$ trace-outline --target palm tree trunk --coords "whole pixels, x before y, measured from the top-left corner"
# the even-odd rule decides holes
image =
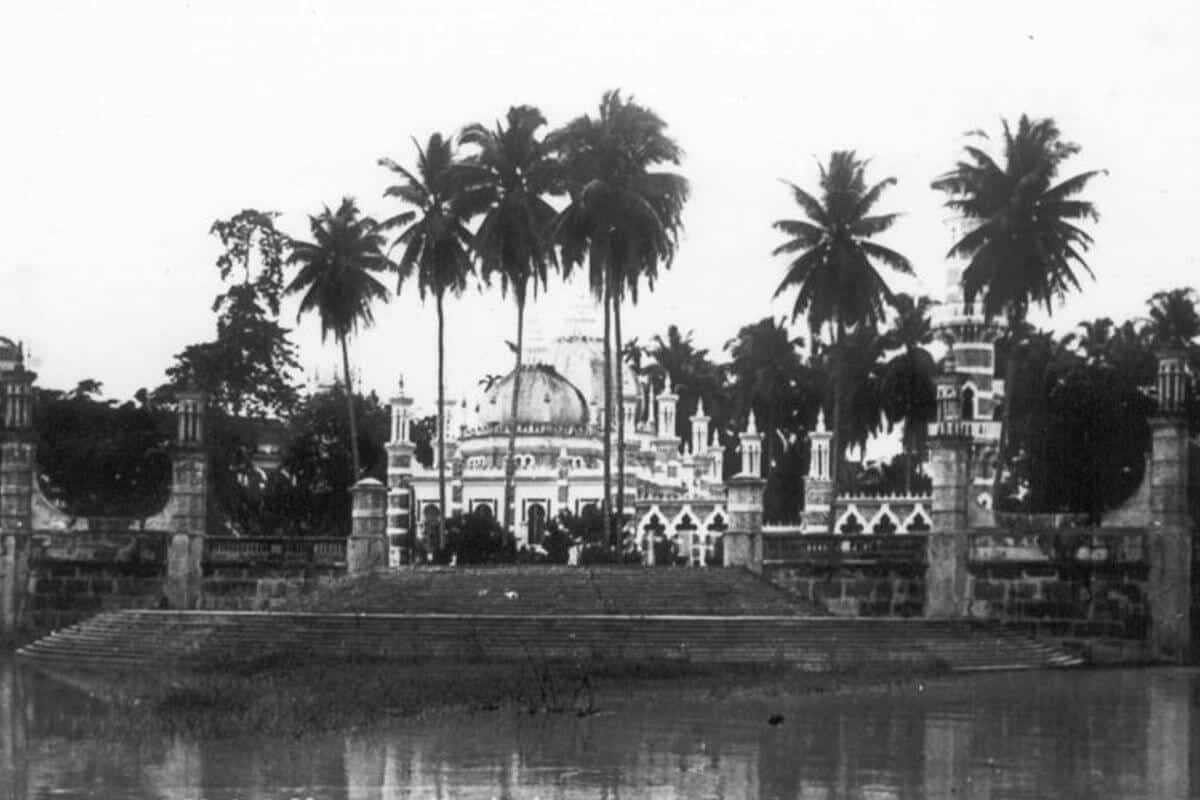
[[[612,384],[611,321],[610,312],[611,298],[609,281],[606,276],[603,293],[604,325],[604,393],[603,458],[603,495],[602,506],[604,514],[605,535],[611,547],[615,547],[617,543],[613,532],[611,493],[612,488],[611,459],[612,444],[611,440]]]
[[[361,466],[354,401],[354,394],[351,382],[347,343],[345,335],[340,337],[348,411],[353,469],[353,482],[357,482],[361,474]]]
[[[832,366],[834,372],[832,426],[830,445],[831,475],[831,491],[829,503],[828,533],[836,534],[837,506],[837,499],[840,481],[840,470],[842,458],[840,428],[841,419],[843,371],[841,361],[843,355],[838,347],[844,334],[844,327],[839,322],[834,335]]]
[[[623,528],[625,507],[625,424],[624,415],[622,345],[620,305],[620,297],[613,295],[613,323],[615,361],[613,378],[616,390],[617,446],[617,478],[616,535],[620,537],[620,532]]]
[[[445,476],[445,407],[444,398],[445,394],[444,377],[444,324],[443,295],[439,293],[436,299],[436,306],[438,327],[437,338],[438,360],[438,456],[439,516],[437,528],[437,540],[435,544],[435,551],[441,547],[445,537],[445,522],[447,514]]]
[[[517,321],[516,364],[514,375],[507,457],[505,467],[504,512],[504,522],[506,533],[515,537],[515,488],[514,484],[516,435],[517,431],[517,416],[519,412],[519,397],[521,385],[521,373],[523,357],[523,330],[525,298],[523,288],[519,288],[515,293],[517,305]]]

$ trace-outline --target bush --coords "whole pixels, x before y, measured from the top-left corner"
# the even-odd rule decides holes
[[[517,553],[514,540],[505,534],[503,528],[487,508],[481,507],[466,515],[459,513],[446,520],[446,543],[435,559],[436,563],[446,564],[453,560],[458,564],[466,565],[487,564],[509,564],[517,562]]]

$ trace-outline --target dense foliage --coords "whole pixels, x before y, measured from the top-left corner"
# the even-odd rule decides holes
[[[171,488],[169,447],[173,434],[173,417],[139,402],[119,403],[97,399],[102,385],[87,379],[70,392],[42,389],[36,391],[34,424],[37,434],[37,454],[41,486],[48,498],[72,515],[89,516],[147,515],[160,510]]]
[[[525,303],[552,275],[583,268],[604,309],[606,361],[623,360],[648,382],[644,423],[653,421],[653,399],[669,382],[679,397],[674,433],[690,448],[692,417],[702,405],[727,478],[741,469],[738,437],[753,416],[764,439],[765,514],[768,520],[792,519],[802,508],[811,434],[822,412],[834,436],[835,487],[879,492],[927,491],[925,432],[935,413],[936,343],[929,299],[893,292],[887,277],[913,271],[906,258],[876,241],[900,216],[874,210],[894,179],[867,182],[868,161],[849,151],[834,151],[820,167],[814,192],[788,183],[800,215],[774,223],[784,238],[774,252],[788,258],[776,295],[788,294],[799,333],[772,316],[746,323],[717,355],[695,345],[692,334],[670,325],[646,344],[621,339],[621,307],[674,261],[689,185],[673,171],[684,155],[661,117],[618,92],[606,92],[597,109],[541,136],[547,119],[533,106],[514,106],[496,126],[466,125],[457,140],[436,134],[417,147],[414,168],[381,159],[397,181],[384,194],[403,203],[397,214],[378,224],[349,200],[310,219],[310,242],[294,241],[274,226],[278,214],[249,209],[211,225],[223,248],[216,264],[224,289],[213,301],[217,335],[177,353],[163,385],[124,403],[100,399],[100,384],[88,380],[69,392],[38,390],[36,417],[43,489],[72,514],[150,514],[167,496],[175,392],[195,387],[208,393],[213,528],[246,534],[343,535],[349,527],[349,488],[359,476],[385,477],[388,412],[377,397],[352,391],[347,340],[389,295],[383,272],[394,271],[398,292],[411,275],[422,298],[433,298],[438,321],[439,401],[443,393],[445,300],[476,284],[512,293],[517,307],[515,362],[521,364]],[[1128,498],[1142,480],[1148,448],[1156,347],[1183,348],[1194,373],[1200,375],[1200,314],[1194,289],[1178,288],[1153,294],[1144,320],[1092,320],[1067,337],[1035,329],[1025,318],[1033,305],[1051,309],[1091,271],[1084,258],[1093,238],[1081,225],[1097,220],[1096,208],[1081,196],[1099,172],[1059,179],[1058,172],[1081,148],[1063,139],[1054,120],[1022,117],[1004,131],[995,156],[974,139],[954,166],[932,182],[961,223],[950,257],[964,260],[963,293],[988,316],[1005,316],[1007,333],[997,344],[997,373],[1007,380],[996,502],[1004,510],[1101,513]],[[446,536],[433,541],[440,556],[474,564],[502,558],[562,561],[578,545],[584,562],[621,561],[637,555],[615,536],[620,515],[613,509],[550,521],[540,548],[521,553],[503,533],[512,491],[508,486],[502,520],[467,515],[446,520]],[[287,265],[297,268],[287,286],[341,344],[344,381],[332,391],[306,395],[296,380],[296,350],[279,318]],[[902,453],[886,463],[851,462],[844,457],[879,435],[898,430]],[[439,420],[429,416],[412,426],[417,461],[432,465]],[[1200,399],[1188,398],[1189,432],[1200,434]],[[606,407],[605,420],[614,421],[620,451],[625,415]],[[679,559],[663,541],[660,564]],[[446,458],[439,458],[442,504]],[[387,255],[383,232],[397,235]]]

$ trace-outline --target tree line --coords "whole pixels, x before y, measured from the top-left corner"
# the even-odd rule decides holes
[[[190,384],[207,390],[230,431],[228,466],[215,468],[233,488],[249,484],[253,451],[236,420],[275,420],[291,426],[318,403],[295,386],[296,350],[279,318],[281,297],[298,294],[301,314],[312,313],[341,349],[346,436],[329,429],[318,437],[330,452],[348,449],[348,472],[339,483],[321,475],[318,484],[343,488],[378,469],[371,415],[384,412],[377,399],[357,397],[352,384],[348,342],[394,293],[413,290],[433,304],[438,326],[438,418],[418,428],[427,459],[438,452],[440,506],[445,509],[444,326],[449,301],[477,281],[513,297],[516,315],[514,407],[520,392],[525,306],[555,273],[565,279],[582,269],[604,313],[604,512],[609,541],[616,542],[618,523],[612,496],[624,497],[625,420],[617,378],[621,358],[649,372],[657,390],[668,374],[683,396],[677,422],[683,434],[701,396],[732,470],[736,433],[752,409],[767,437],[768,513],[794,513],[808,448],[802,446],[819,409],[832,421],[835,486],[890,483],[910,490],[924,478],[919,467],[923,432],[933,412],[930,300],[891,291],[884,271],[912,274],[909,259],[877,241],[899,218],[875,209],[895,179],[867,180],[869,162],[851,151],[835,151],[820,168],[815,191],[787,183],[802,216],[773,223],[784,238],[773,254],[787,259],[776,295],[792,298],[791,324],[805,317],[807,342],[772,317],[744,326],[726,348],[728,362],[718,365],[674,327],[647,346],[624,340],[620,311],[674,262],[689,186],[677,169],[684,155],[655,112],[614,91],[605,93],[596,111],[552,130],[537,108],[517,105],[493,125],[468,124],[455,137],[437,133],[415,144],[412,166],[384,157],[378,163],[395,178],[382,199],[399,207],[381,220],[364,214],[351,197],[310,217],[307,239],[292,238],[276,228],[277,213],[248,210],[212,226],[225,248],[217,264],[226,289],[214,302],[218,335],[179,353],[164,385],[137,398],[148,413],[169,406],[172,391]],[[947,256],[965,261],[962,286],[967,303],[1008,322],[999,357],[1011,398],[1005,403],[995,501],[1056,505],[1060,494],[1012,489],[1034,481],[1029,430],[1063,432],[1088,413],[1029,399],[1026,411],[1044,422],[1019,422],[1031,357],[1058,348],[1063,355],[1036,396],[1074,398],[1098,379],[1079,369],[1118,368],[1137,387],[1146,367],[1083,356],[1083,336],[1067,342],[1033,329],[1026,321],[1031,307],[1052,309],[1092,271],[1084,258],[1093,238],[1082,226],[1098,219],[1096,208],[1082,196],[1099,171],[1059,178],[1062,166],[1080,147],[1063,139],[1054,120],[1022,117],[1012,126],[1003,121],[997,153],[978,131],[955,164],[932,181],[965,230]],[[893,425],[903,426],[903,458],[878,474],[845,468],[843,453]],[[1126,330],[1146,347],[1166,343],[1194,346],[1195,332],[1152,316],[1150,323],[1095,321],[1096,330]],[[513,529],[514,429],[509,434],[503,521]],[[1183,290],[1155,296],[1153,313],[1166,316],[1167,302],[1194,310],[1194,297]]]

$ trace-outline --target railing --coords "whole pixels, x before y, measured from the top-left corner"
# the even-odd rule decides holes
[[[34,545],[32,556],[38,562],[75,562],[165,564],[170,533],[156,530],[99,530],[85,529],[64,531],[58,530],[37,530],[33,532]]]
[[[1089,530],[1054,529],[1037,532],[1010,531],[969,533],[968,558],[974,563],[1055,563],[1140,565],[1147,563],[1146,533],[1139,529],[1093,529]]]
[[[822,534],[802,535],[767,535],[763,537],[763,563],[832,565],[845,564],[918,564],[924,562],[926,537],[922,535],[878,535],[846,536]]]
[[[342,538],[258,538],[236,537],[207,537],[205,541],[204,562],[208,564],[235,564],[320,565],[337,566],[346,564],[346,540]]]

